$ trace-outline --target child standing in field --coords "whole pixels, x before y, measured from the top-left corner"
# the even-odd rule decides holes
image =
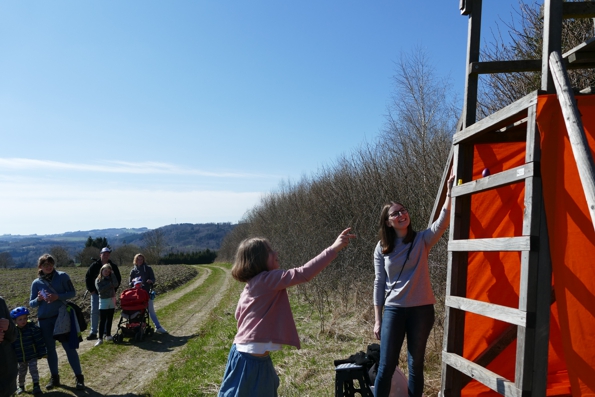
[[[21,394],[25,392],[25,378],[29,369],[33,382],[33,395],[43,394],[39,384],[39,376],[37,364],[37,360],[47,356],[47,349],[40,328],[28,319],[29,311],[24,307],[17,307],[11,311],[10,315],[17,327],[16,339],[13,343],[18,362],[18,385],[17,394]]]
[[[103,265],[95,282],[95,284],[99,297],[99,314],[100,318],[99,325],[99,338],[95,345],[98,346],[103,343],[104,333],[105,331],[105,339],[108,341],[114,340],[111,335],[111,331],[116,301],[116,295],[115,291],[119,284],[119,282],[115,274],[112,273],[112,268],[110,264]]]
[[[238,302],[235,316],[238,324],[238,330],[231,347],[221,387],[219,393],[219,397],[277,396],[279,381],[269,353],[281,349],[282,345],[288,345],[300,348],[300,343],[290,305],[286,288],[310,281],[335,259],[339,251],[343,249],[355,235],[349,233],[350,227],[341,233],[333,244],[317,256],[301,267],[288,270],[280,270],[277,254],[265,238],[253,238],[242,241],[238,248],[231,274],[236,280],[247,283]]]

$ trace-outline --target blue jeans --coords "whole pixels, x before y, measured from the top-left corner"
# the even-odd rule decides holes
[[[43,339],[47,348],[47,360],[51,375],[59,375],[58,360],[58,356],[56,350],[56,342],[53,338],[53,334],[55,323],[58,317],[57,316],[51,318],[39,319],[39,327],[41,328]],[[68,341],[62,344],[66,354],[70,365],[75,375],[82,375],[82,370],[77,350],[69,348]]]
[[[93,334],[97,334],[98,332],[99,314],[99,301],[100,299],[98,293],[92,293],[91,296],[91,328],[90,333]]]
[[[158,329],[161,327],[156,314],[154,307],[154,300],[150,299],[148,305],[148,309],[150,317],[154,324],[156,329]]]
[[[375,397],[388,397],[390,392],[391,380],[399,359],[400,351],[406,334],[407,337],[408,363],[409,376],[408,383],[408,396],[413,397],[421,397],[423,392],[424,384],[423,370],[424,366],[424,357],[427,341],[434,322],[434,305],[426,305],[414,307],[385,306],[381,327],[380,358],[377,376],[375,382]]]

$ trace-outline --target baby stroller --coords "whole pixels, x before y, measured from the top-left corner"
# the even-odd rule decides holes
[[[149,317],[148,304],[150,296],[146,291],[141,288],[130,288],[123,291],[120,296],[121,314],[117,330],[113,338],[114,343],[123,343],[124,337],[131,338],[136,342],[141,342],[145,336],[152,336],[155,329],[151,326]]]

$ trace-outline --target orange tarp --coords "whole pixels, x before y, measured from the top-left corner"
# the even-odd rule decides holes
[[[595,396],[595,234],[556,95],[539,96],[537,119],[539,129],[542,134],[542,153],[541,170],[551,253],[556,301],[551,307],[549,355],[548,360],[548,396]],[[476,252],[469,254],[467,288],[467,298],[518,308],[520,279],[520,252]],[[510,237],[522,235],[524,183],[517,183],[472,196],[470,238]],[[485,167],[492,174],[525,164],[525,143],[477,144],[474,150],[473,179],[479,179]],[[473,361],[508,328],[508,324],[467,312],[465,320],[465,342],[463,356]],[[512,342],[487,368],[513,382],[515,377],[516,343]],[[578,98],[579,109],[592,153],[595,148],[595,96]],[[463,390],[464,396],[497,396],[498,394],[473,380]]]

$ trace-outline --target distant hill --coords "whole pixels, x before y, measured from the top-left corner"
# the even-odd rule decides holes
[[[128,244],[143,246],[143,234],[151,230],[147,228],[112,228],[85,231],[67,232],[62,234],[46,235],[0,235],[0,253],[8,252],[12,257],[16,267],[30,267],[35,266],[38,257],[47,252],[54,246],[60,246],[66,249],[73,258],[83,249],[88,237],[96,238],[101,237],[107,238],[109,245],[113,248]],[[217,223],[195,224],[184,223],[164,226],[157,229],[163,233],[167,247],[164,253],[175,252],[188,252],[208,249],[213,250],[218,250],[224,237],[236,226],[230,223]]]

